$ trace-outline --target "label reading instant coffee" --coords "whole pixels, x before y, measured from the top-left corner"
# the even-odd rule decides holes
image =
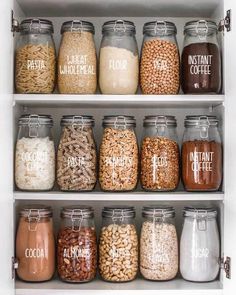
[[[95,70],[93,65],[88,64],[88,56],[86,55],[73,55],[71,56],[67,56],[66,61],[67,63],[59,66],[59,70],[61,75],[95,75]]]
[[[120,59],[113,60],[115,59],[109,59],[109,70],[120,71],[125,71],[127,70],[127,66],[128,64],[127,60],[123,59],[119,60]]]
[[[212,172],[212,165],[214,154],[214,152],[190,152],[189,156],[190,158],[191,164],[191,168],[193,172],[195,171],[199,171]]]
[[[202,74],[207,75],[211,75],[212,56],[213,55],[190,55],[188,56],[188,60],[189,70],[191,75],[197,75]]]

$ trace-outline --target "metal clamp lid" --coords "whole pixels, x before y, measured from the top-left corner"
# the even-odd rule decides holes
[[[156,220],[160,220],[159,219],[163,220],[166,218],[171,218],[175,217],[175,209],[171,206],[162,206],[150,205],[148,206],[144,206],[142,209],[142,216],[144,217],[148,217],[152,218]]]
[[[177,122],[175,116],[163,115],[147,115],[149,116],[145,116],[143,123],[144,128],[145,127],[152,126],[166,126],[164,127],[170,126],[177,127]]]
[[[53,24],[51,21],[44,19],[34,18],[30,18],[32,19],[27,19],[22,21],[19,27],[19,31],[22,32],[26,32],[31,33],[29,32],[36,33],[54,33]]]
[[[118,32],[122,33],[131,32],[135,34],[136,31],[134,23],[130,21],[119,19],[118,20],[114,20],[105,22],[103,25],[102,29],[102,33],[108,32],[109,31]]]
[[[177,33],[177,29],[174,23],[173,22],[165,21],[160,21],[156,20],[158,21],[153,21],[145,23],[143,29],[143,34],[149,33],[153,33],[158,36],[163,36]]]
[[[102,213],[102,217],[107,218],[111,218],[114,223],[117,221],[121,221],[120,222],[124,221],[125,218],[134,218],[135,216],[135,210],[133,206],[111,206],[107,207],[104,207]]]
[[[63,34],[65,32],[76,32],[80,33],[85,31],[90,32],[93,34],[95,33],[95,29],[93,24],[91,22],[79,20],[70,20],[72,21],[67,21],[62,24],[61,30],[61,34]]]
[[[131,126],[134,127],[136,126],[136,121],[134,117],[134,116],[119,115],[115,115],[113,116],[104,116],[103,121],[103,126],[106,127],[110,126],[116,128],[121,128],[126,129],[126,128]]]
[[[184,33],[186,33],[190,32],[196,34],[201,40],[201,38],[205,39],[207,35],[211,34],[213,32],[217,32],[218,28],[217,29],[217,24],[213,21],[201,19],[202,20],[196,20],[187,22],[184,27]]]
[[[61,120],[61,126],[70,126],[75,127],[79,126],[83,127],[88,126],[86,127],[93,126],[94,126],[94,120],[93,116],[85,115],[64,115]]]

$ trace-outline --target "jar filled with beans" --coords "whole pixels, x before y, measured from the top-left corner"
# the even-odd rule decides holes
[[[17,42],[15,58],[15,85],[17,93],[47,94],[52,93],[55,87],[56,63],[56,56],[55,47],[52,34],[53,34],[53,25],[51,21],[40,19],[27,19],[22,21],[19,27],[20,34],[18,42]]]
[[[94,40],[94,34],[95,32],[93,24],[86,21],[74,20],[63,23],[61,30],[62,36],[58,58],[58,88],[60,93],[67,94],[92,94],[96,92],[97,84],[97,67],[96,52]]]
[[[61,190],[66,191],[91,191],[95,187],[97,178],[97,165],[96,146],[93,133],[94,120],[92,116],[82,116],[66,115],[61,119],[62,132],[57,155],[57,181]]]
[[[134,129],[136,125],[136,122],[133,116],[105,116],[103,120],[104,131],[102,141],[100,148],[99,171],[99,180],[102,191],[130,191],[135,189],[138,181],[138,145]]]
[[[161,281],[173,279],[177,275],[178,269],[178,242],[174,219],[175,211],[173,207],[163,206],[161,207],[153,205],[154,206],[147,206],[143,207],[142,214],[144,218],[141,231],[140,246],[140,270],[145,279],[152,280]]]
[[[110,207],[105,207],[102,212],[103,220],[103,224],[100,235],[99,250],[99,269],[101,277],[106,281],[115,282],[127,282],[135,279],[138,271],[138,238],[134,222],[135,214],[134,208],[129,206],[112,206]]]
[[[171,191],[177,189],[179,182],[179,148],[176,130],[177,124],[174,116],[161,116],[146,116],[144,120],[144,133],[141,148],[141,183],[144,190],[151,191]]]
[[[144,94],[176,94],[179,92],[180,78],[180,63],[178,47],[176,39],[176,35],[177,31],[176,27],[173,23],[165,21],[153,21],[145,24],[143,30],[144,35],[141,58],[140,77],[141,89]]]
[[[66,282],[81,283],[90,281],[94,279],[96,275],[97,261],[97,248],[96,233],[94,223],[94,213],[92,207],[84,206],[70,206],[62,209],[61,214],[62,221],[60,230],[58,235],[57,264],[57,268],[60,279]]]

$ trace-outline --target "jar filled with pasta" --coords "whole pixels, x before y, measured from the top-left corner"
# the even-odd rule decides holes
[[[93,24],[86,21],[75,20],[64,22],[61,29],[62,37],[59,51],[58,62],[58,88],[60,93],[69,94],[92,94],[96,92],[97,84],[97,75],[96,66],[97,68],[96,52],[94,40],[94,34],[95,32]]]
[[[19,120],[19,127],[18,136],[16,144],[15,157],[15,179],[16,185],[20,190],[41,191],[53,189],[55,178],[55,151],[54,142],[52,137],[51,130],[53,123],[51,116],[45,115],[22,115]]]
[[[47,94],[52,93],[55,87],[56,59],[55,47],[52,34],[53,34],[53,25],[51,21],[40,19],[27,19],[22,21],[19,27],[20,35],[16,48],[15,63],[15,86],[17,94],[18,93]]]

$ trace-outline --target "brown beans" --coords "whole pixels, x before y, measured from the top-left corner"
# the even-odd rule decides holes
[[[173,190],[177,188],[179,181],[179,151],[178,144],[174,141],[170,139],[163,137],[145,137],[142,143],[141,156],[141,179],[142,187],[147,190],[155,191],[160,190]]]
[[[141,88],[144,94],[177,94],[179,90],[179,63],[179,54],[177,45],[168,41],[156,39],[151,39],[153,40],[144,41],[142,52],[140,74],[140,78]]]
[[[66,227],[59,232],[58,239],[58,251],[57,255],[58,263],[58,273],[61,279],[68,282],[86,282],[92,280],[96,276],[97,258],[97,250],[96,233],[94,228],[82,227],[81,228],[77,227],[73,229],[70,227]]]

